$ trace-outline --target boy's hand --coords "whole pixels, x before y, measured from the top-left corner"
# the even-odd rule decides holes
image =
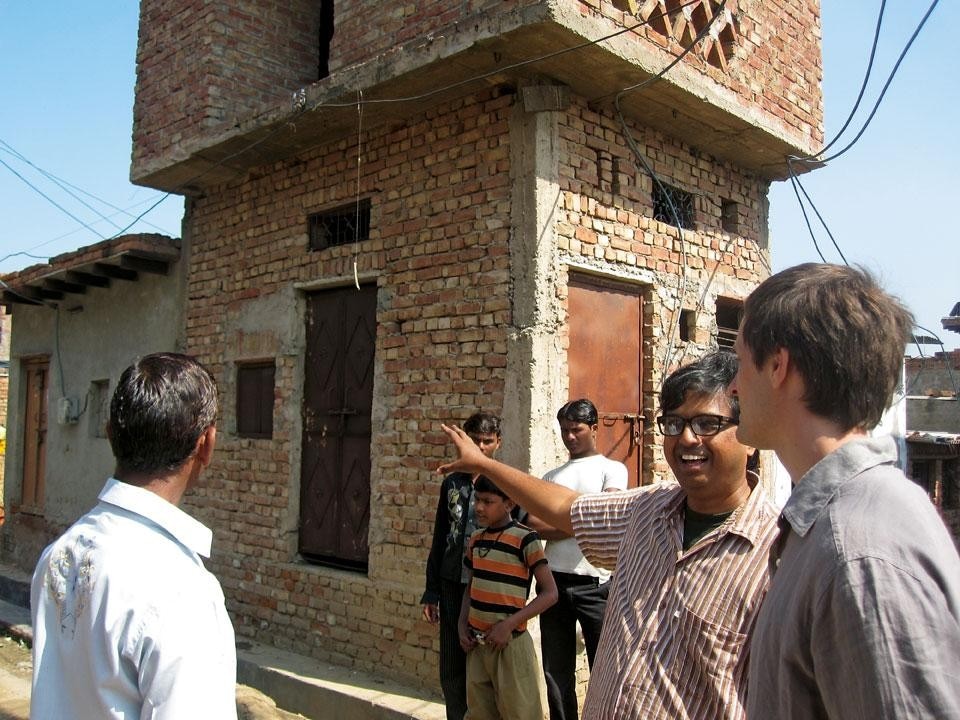
[[[457,460],[441,465],[436,471],[441,474],[446,474],[453,471],[472,472],[479,472],[481,463],[485,457],[480,449],[472,439],[459,427],[455,425],[450,426],[440,425],[443,430],[455,445],[458,455]]]
[[[422,615],[424,620],[431,624],[437,624],[439,621],[439,608],[438,604],[432,603],[428,603],[423,605]]]
[[[486,634],[486,644],[496,649],[501,650],[508,645],[512,638],[512,629],[506,621],[501,621],[492,627]]]
[[[461,648],[465,653],[468,653],[478,644],[467,626],[460,625],[458,629],[459,640]]]

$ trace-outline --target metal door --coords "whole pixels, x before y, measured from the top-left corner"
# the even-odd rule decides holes
[[[642,303],[640,288],[584,275],[571,275],[568,296],[569,324],[569,399],[588,398],[597,405],[599,416],[598,449],[606,456],[624,463],[628,467],[630,487],[640,484],[643,434],[642,395]]]
[[[300,528],[300,552],[305,557],[319,562],[365,570],[367,564],[370,493],[370,450],[376,323],[376,286],[365,286],[358,290],[352,287],[315,293],[308,296],[303,421]]]
[[[23,363],[26,391],[24,423],[23,472],[21,491],[22,510],[41,511],[44,504],[45,482],[45,468],[48,396],[49,359],[45,358],[29,359]]]

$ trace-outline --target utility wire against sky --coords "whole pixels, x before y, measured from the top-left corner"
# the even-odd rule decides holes
[[[658,18],[681,12],[686,7],[700,2],[700,0],[689,0],[666,13],[653,14],[648,19],[620,29],[605,36],[554,52],[521,61],[416,95],[390,98],[372,98],[364,99],[359,102],[320,102],[307,106],[305,99],[305,88],[294,94],[294,114],[264,136],[212,164],[196,175],[186,180],[171,191],[167,192],[149,207],[138,215],[126,226],[120,229],[108,239],[113,239],[124,234],[169,197],[180,193],[198,180],[232,160],[247,153],[285,129],[300,115],[315,109],[353,107],[369,105],[420,101],[462,86],[516,69],[599,44],[618,36],[632,32]],[[79,219],[73,218],[86,227],[90,228]]]
[[[826,158],[821,157],[827,150],[837,143],[849,126],[863,97],[872,69],[879,42],[880,33],[886,0],[882,0],[867,67],[858,96],[845,122],[835,137],[817,153],[805,157],[787,156],[788,174],[817,254],[825,263],[826,260],[820,248],[809,220],[805,206],[798,190],[802,191],[807,203],[817,216],[845,265],[849,264],[834,236],[811,198],[800,182],[793,168],[793,163],[825,163],[839,158],[852,148],[862,137],[874,118],[905,57],[940,0],[933,0],[899,55],[868,116],[854,138],[841,150]]]
[[[362,105],[384,103],[409,102],[428,98],[452,89],[514,69],[540,62],[558,55],[571,52],[603,42],[619,35],[634,31],[656,17],[652,16],[646,20],[624,28],[597,39],[537,57],[521,61],[414,96],[390,98],[371,98],[361,100]],[[660,72],[644,81],[624,88],[616,93],[616,109],[624,128],[624,133],[633,153],[643,165],[647,165],[631,136],[620,111],[619,100],[625,93],[638,90],[659,79],[682,59],[705,36],[705,32],[724,9],[725,0],[718,8],[704,30],[669,64]],[[282,130],[295,119],[296,114],[285,123],[280,123],[274,131],[214,164],[193,178],[189,179],[173,190],[165,194],[112,237],[121,236],[171,195],[175,194],[201,177],[239,155],[244,154]],[[939,0],[934,0],[903,50],[874,107],[860,131],[851,143],[828,159],[834,159],[846,152],[860,139],[873,118],[900,64]],[[864,94],[873,64],[877,48],[886,0],[882,0],[868,66],[860,92],[847,120],[835,139],[823,148],[818,155],[823,153],[837,142],[852,120]],[[802,192],[828,234],[841,257],[846,260],[826,223],[790,166],[792,162],[813,161],[812,157],[787,157],[788,169],[800,207],[804,208],[798,189]],[[356,101],[341,103],[329,103],[319,102],[307,107],[305,103],[299,107],[301,112],[328,107],[358,106]],[[668,191],[665,196],[676,226],[681,227],[680,218]],[[45,195],[45,198],[86,228],[96,233],[89,225],[73,215]],[[663,187],[648,165],[645,169],[656,186]],[[671,15],[699,0],[692,0],[664,14]],[[2,163],[36,191],[43,194],[7,165]],[[807,225],[813,237],[813,231],[807,218]],[[820,252],[814,237],[815,248]],[[806,220],[806,209],[803,214]],[[683,243],[681,228],[681,244]]]

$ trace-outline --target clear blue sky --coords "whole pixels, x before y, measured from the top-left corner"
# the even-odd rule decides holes
[[[99,0],[89,3],[0,1],[0,159],[93,229],[84,228],[0,164],[0,259],[20,251],[44,257],[69,251],[114,234],[163,195],[156,191],[131,185],[128,181],[138,4],[127,0]],[[953,28],[960,27],[960,3],[942,0],[901,67],[878,112],[862,139],[845,155],[801,179],[850,263],[864,264],[911,307],[919,323],[939,335],[950,348],[960,346],[960,334],[942,331],[940,320],[960,298],[960,255],[955,216],[958,183],[952,172],[960,156],[960,134],[956,130],[960,98]],[[828,0],[823,1],[824,85],[827,138],[832,139],[846,118],[859,89],[867,61],[880,1]],[[854,138],[904,44],[929,4],[928,0],[888,0],[874,72],[860,112],[845,137]],[[771,243],[774,269],[818,259],[789,183],[776,183],[771,192]],[[183,199],[172,195],[130,230],[178,235]],[[11,148],[45,171],[82,190],[70,188],[109,222],[11,153]],[[0,274],[42,261],[18,255],[0,260]],[[829,261],[840,261],[825,233],[817,226],[818,241]]]

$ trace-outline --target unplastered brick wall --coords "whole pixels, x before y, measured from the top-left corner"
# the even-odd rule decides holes
[[[645,285],[643,326],[644,413],[653,418],[658,410],[658,390],[664,377],[676,367],[715,346],[716,297],[743,298],[765,277],[770,255],[764,246],[767,225],[766,200],[769,183],[649,128],[630,124],[626,131],[613,114],[594,111],[580,99],[575,98],[559,129],[562,146],[560,206],[557,215],[558,250],[573,267],[586,268]],[[654,219],[653,180],[633,154],[625,132],[630,133],[648,165],[661,182],[693,194],[694,226],[681,232],[674,225]],[[670,476],[652,423],[647,424],[644,444],[643,481]],[[695,311],[698,326],[691,340],[682,343],[675,328],[680,307]],[[737,232],[724,231],[721,210],[722,201],[734,203],[737,210]]]
[[[321,147],[291,160],[263,167],[190,203],[187,220],[192,244],[186,323],[187,347],[213,370],[221,386],[223,428],[208,482],[190,500],[191,510],[215,527],[214,569],[222,581],[239,634],[295,651],[429,684],[435,683],[436,631],[421,621],[418,604],[439,479],[433,471],[450,452],[438,424],[465,419],[476,407],[501,411],[510,316],[508,119],[513,97],[495,90],[419,114],[406,124],[364,131],[358,190],[356,138]],[[316,567],[296,561],[304,332],[301,295],[309,289],[352,284],[354,256],[360,279],[378,283],[377,359],[372,457],[369,575]],[[273,439],[239,439],[234,434],[233,365],[239,360],[277,357]],[[371,198],[371,239],[314,253],[308,250],[306,215],[354,201],[358,195]],[[271,310],[255,328],[251,317],[257,307]]]
[[[293,91],[318,80],[318,29],[321,3],[308,0],[142,0],[137,58],[137,79],[134,108],[133,159],[135,167],[172,153],[179,157],[182,147],[203,137],[206,131],[247,116],[281,100],[288,101]]]
[[[816,144],[822,143],[822,75],[820,17],[819,0],[727,0],[714,29],[732,27],[731,46],[727,51],[730,56],[722,68],[708,62],[701,53],[702,42],[681,61],[719,86],[730,91],[753,113],[760,111],[782,123],[793,133]],[[576,7],[584,18],[603,17],[622,27],[634,25],[639,19],[620,9],[627,5],[626,0],[567,0],[559,4]],[[685,49],[688,38],[664,36],[654,21],[634,29],[634,36],[664,50],[662,68],[673,61],[674,57]],[[673,19],[684,13],[699,13],[698,3],[682,3],[660,2],[648,17],[655,20],[665,9]],[[605,36],[596,25],[588,37]],[[638,5],[642,8],[650,4],[641,0]],[[718,11],[719,3],[709,2]]]
[[[206,482],[188,501],[192,512],[215,528],[213,569],[222,580],[238,634],[308,655],[436,686],[436,629],[420,621],[419,599],[439,480],[433,471],[450,453],[439,423],[464,420],[476,407],[502,412],[511,324],[511,115],[519,111],[510,88],[497,88],[416,113],[406,123],[364,130],[358,187],[356,138],[323,145],[295,158],[264,166],[189,202],[187,218],[191,248],[185,343],[218,377],[223,408],[217,455]],[[683,262],[676,229],[652,219],[651,182],[633,168],[623,133],[610,114],[591,111],[582,99],[560,114],[560,191],[554,233],[558,261],[642,284],[644,299],[644,401],[647,414],[653,411],[683,266],[688,270],[687,304],[695,305],[707,289],[703,315],[709,319],[716,293],[742,298],[759,278],[763,265],[754,241],[763,232],[766,184],[646,128],[631,128],[664,180],[696,194],[696,230],[685,234],[688,258]],[[304,337],[303,294],[312,290],[353,284],[355,259],[358,279],[378,284],[375,394],[368,574],[311,566],[297,559]],[[235,363],[273,357],[277,365],[272,439],[239,439],[234,433]],[[371,199],[371,238],[359,244],[308,251],[306,215],[356,201],[357,197]],[[720,230],[719,195],[741,204],[742,237]],[[651,477],[665,475],[665,463],[651,433],[643,466]],[[710,344],[708,331],[684,352],[700,352]],[[556,276],[556,293],[565,297],[566,274]]]
[[[135,172],[174,162],[205,147],[238,125],[268,111],[293,110],[292,93],[319,81],[321,2],[268,0],[202,2],[198,0],[142,0],[137,65],[133,158]],[[607,0],[423,0],[387,4],[368,0],[336,0],[328,62],[334,86],[352,87],[356,68],[363,63],[383,63],[378,79],[416,70],[416,64],[449,55],[527,23],[554,22],[588,39],[599,38],[638,21]],[[819,3],[815,0],[728,0],[736,31],[727,68],[716,68],[693,51],[682,60],[695,79],[682,82],[688,91],[703,96],[694,85],[704,80],[715,92],[710,96],[749,120],[764,116],[764,123],[810,146],[822,143],[822,114]],[[666,66],[683,48],[683,38],[667,38],[651,27],[643,26],[610,42],[623,57],[631,57],[636,42],[656,52],[648,70]],[[497,52],[504,64],[537,57],[533,50],[507,58]]]

